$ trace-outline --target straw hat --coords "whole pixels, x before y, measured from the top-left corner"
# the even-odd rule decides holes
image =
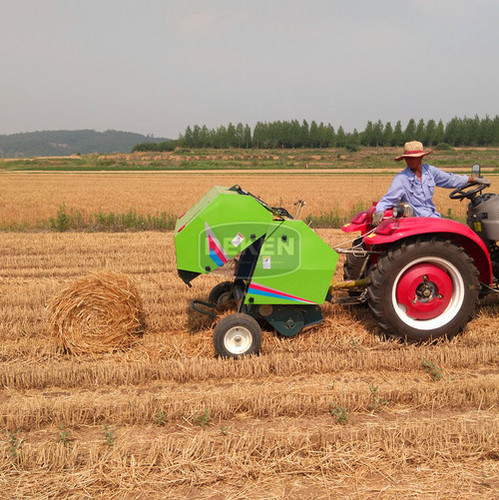
[[[405,158],[416,158],[423,157],[433,152],[432,150],[428,150],[427,152],[423,151],[423,144],[418,141],[412,141],[404,143],[404,152],[402,155],[395,158],[395,161],[399,161]]]

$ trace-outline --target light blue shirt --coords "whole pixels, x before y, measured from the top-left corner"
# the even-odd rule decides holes
[[[422,164],[422,177],[421,182],[416,176],[408,167],[395,176],[387,192],[378,203],[376,207],[376,213],[383,211],[394,206],[399,202],[408,202],[414,209],[415,216],[422,217],[440,217],[441,215],[437,211],[433,201],[434,187],[436,186],[450,189],[454,189],[463,187],[468,183],[469,177],[466,175],[459,175],[445,172],[433,166],[426,164]]]

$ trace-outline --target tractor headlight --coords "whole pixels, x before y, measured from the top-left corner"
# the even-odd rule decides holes
[[[408,203],[403,202],[405,203],[399,203],[394,207],[392,211],[393,215],[394,218],[409,217],[413,217],[414,215],[414,210],[412,206]]]

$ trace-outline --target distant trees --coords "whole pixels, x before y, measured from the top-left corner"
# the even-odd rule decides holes
[[[408,122],[404,131],[404,141],[409,140],[411,140],[407,138],[410,138],[416,140],[422,140],[422,138],[418,138],[416,135],[416,124],[414,119],[410,119]]]
[[[159,142],[160,143],[146,142],[137,144],[133,147],[132,152],[140,152],[155,151],[159,152],[166,151],[173,151],[177,145],[176,141],[168,140],[169,141]]]
[[[374,124],[370,121],[368,121],[365,130],[361,134],[361,144],[365,146],[371,146],[376,147],[382,145],[389,145],[389,143],[383,144],[385,140],[384,133],[384,126],[380,120]]]
[[[396,124],[390,144],[392,146],[398,146],[404,143],[405,138],[402,129],[401,121],[399,119]]]
[[[401,146],[408,140],[418,140],[430,147],[443,143],[453,146],[499,146],[499,116],[480,118],[476,114],[474,118],[452,118],[446,125],[441,121],[416,119],[410,118],[404,129],[400,120],[393,127],[390,121],[385,124],[381,121],[368,121],[363,131],[346,132],[341,125],[335,130],[331,124],[293,120],[289,121],[257,122],[252,131],[249,125],[241,123],[222,125],[215,129],[209,129],[205,126],[187,126],[184,133],[180,135],[177,141],[168,141],[158,144],[146,143],[135,146],[133,151],[152,151],[171,150],[178,146],[188,148],[240,148],[245,149],[254,148],[261,149],[298,148],[322,148],[343,147],[354,150],[361,146],[383,147],[388,146]]]

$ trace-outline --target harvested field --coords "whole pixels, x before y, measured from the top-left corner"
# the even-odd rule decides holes
[[[190,290],[177,278],[172,233],[107,233],[2,233],[0,291],[0,485],[6,498],[343,498],[496,498],[499,487],[499,340],[497,334],[499,300],[487,298],[465,332],[450,342],[417,346],[382,340],[368,309],[324,305],[324,324],[292,339],[281,338],[271,331],[263,332],[262,355],[241,361],[215,359],[211,338],[211,321],[188,312],[189,300],[206,297],[212,286],[226,277],[222,274],[198,277]],[[113,353],[73,355],[64,353],[49,333],[47,306],[67,285],[87,275],[104,271],[126,274],[135,282],[147,319],[147,331],[131,348]],[[166,193],[176,193],[176,211],[188,206],[219,179],[214,175],[197,178],[189,191],[184,176],[113,175],[115,188],[126,195],[126,208],[137,201],[166,203]],[[66,183],[67,195],[82,207],[98,203],[116,203],[117,197],[105,202],[103,192],[114,185],[110,178],[63,175],[28,176],[29,182]],[[337,184],[321,177],[301,187],[291,179],[268,186],[266,178],[234,176],[234,181],[279,204],[280,193],[292,200],[302,188],[311,194],[327,183],[328,199],[335,200]],[[320,230],[320,235],[331,245],[348,239],[340,230]],[[23,218],[27,212],[11,188],[8,195]],[[47,204],[53,203],[59,192],[54,188]],[[31,206],[35,213],[43,207],[40,201]]]
[[[4,188],[0,204],[0,228],[8,228],[15,225],[30,230],[45,226],[41,222],[57,215],[58,209],[63,205],[68,212],[76,211],[86,218],[101,211],[123,213],[132,209],[142,214],[155,214],[165,212],[178,216],[182,214],[214,185],[230,186],[237,184],[275,206],[284,206],[294,212],[293,202],[303,198],[307,203],[300,216],[334,213],[341,217],[350,216],[380,198],[390,185],[393,174],[359,174],[351,175],[335,173],[245,173],[241,174],[216,172],[202,173],[26,173],[3,173]],[[436,189],[434,198],[436,205],[442,214],[460,218],[465,216],[466,204],[450,200],[448,190]],[[493,181],[491,191],[495,190],[497,176],[487,174]]]

